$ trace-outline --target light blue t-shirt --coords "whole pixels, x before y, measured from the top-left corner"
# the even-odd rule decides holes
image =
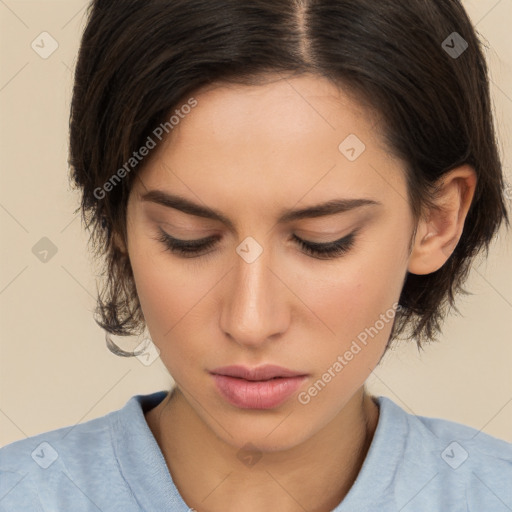
[[[175,486],[158,445],[145,420],[144,412],[154,407],[166,397],[166,390],[146,395],[137,395],[128,400],[123,408],[96,419],[33,436],[10,444],[0,449],[0,512],[10,512],[136,512],[186,512],[190,510]],[[376,398],[380,411],[379,421],[370,447],[358,477],[343,501],[333,512],[512,512],[512,444],[463,425],[442,419],[418,417],[408,413],[390,399],[381,396]]]

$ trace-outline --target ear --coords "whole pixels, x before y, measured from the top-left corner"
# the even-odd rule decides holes
[[[466,217],[473,199],[477,182],[477,177],[473,168],[467,164],[453,170],[442,176],[438,183],[438,193],[434,201],[434,206],[427,211],[419,222],[409,262],[408,269],[410,273],[421,275],[432,273],[441,268],[451,255],[460,239]]]
[[[113,235],[113,245],[122,253],[126,255],[128,251],[127,250],[126,246],[121,236],[118,232],[114,232]]]

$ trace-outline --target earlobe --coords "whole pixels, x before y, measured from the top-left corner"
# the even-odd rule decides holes
[[[462,234],[465,220],[475,193],[477,178],[474,169],[468,165],[464,165],[453,170],[443,176],[439,181],[438,192],[434,200],[434,204],[423,218],[419,221],[409,261],[408,269],[410,273],[421,275],[429,274],[440,269],[450,257],[458,243]]]
[[[114,247],[122,253],[127,254],[126,246],[119,233],[115,232],[114,231],[113,238],[113,243]]]

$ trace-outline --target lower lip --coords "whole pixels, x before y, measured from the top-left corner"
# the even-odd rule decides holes
[[[217,388],[223,397],[234,406],[246,409],[269,409],[277,407],[283,403],[292,395],[297,391],[306,377],[302,376],[287,378],[280,378],[263,381],[250,381],[239,378],[231,377],[222,375],[212,374]]]

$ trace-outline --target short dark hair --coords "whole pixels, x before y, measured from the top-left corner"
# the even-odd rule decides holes
[[[266,75],[280,73],[295,75],[313,73],[350,92],[382,118],[390,152],[405,162],[410,207],[417,221],[425,205],[431,204],[437,180],[460,164],[472,165],[479,180],[460,241],[444,266],[429,275],[406,275],[390,340],[405,332],[421,346],[424,341],[435,340],[448,309],[455,308],[455,294],[462,292],[473,258],[489,245],[504,219],[509,224],[504,195],[504,181],[491,110],[488,71],[481,40],[459,0],[449,0],[195,0],[95,0],[89,5],[87,23],[81,42],[76,69],[70,119],[70,164],[73,183],[80,188],[82,219],[91,233],[90,243],[96,256],[104,262],[103,285],[98,294],[97,323],[110,333],[120,335],[141,334],[144,323],[128,256],[114,244],[114,232],[126,240],[126,206],[131,187],[145,161],[104,192],[105,185],[144,143],[156,127],[167,121],[171,112],[203,86],[218,82],[249,84],[261,83]],[[119,349],[119,355],[134,355]]]

